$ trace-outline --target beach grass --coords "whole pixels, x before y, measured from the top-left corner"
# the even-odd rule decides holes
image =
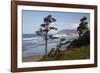
[[[52,55],[48,56],[48,61],[62,60],[76,60],[85,59],[89,59],[90,57],[90,46],[88,45],[89,46],[84,46],[77,48],[71,48],[62,52],[60,52],[60,54],[56,56],[57,55]],[[43,58],[39,61],[45,61],[45,58]]]

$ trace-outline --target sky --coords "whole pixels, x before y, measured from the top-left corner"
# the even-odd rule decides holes
[[[77,27],[78,27],[80,23],[80,19],[84,17],[85,15],[87,18],[88,23],[90,23],[90,14],[88,13],[83,13],[69,12],[62,12],[48,11],[41,11],[27,10],[23,10],[22,13],[22,24],[23,28],[22,26],[23,30],[23,34],[33,34],[37,31],[39,30],[40,26],[43,22],[43,20],[46,16],[51,15],[52,15],[52,17],[56,19],[56,22],[51,24],[51,26],[54,26],[58,28],[58,31],[62,30],[65,29],[77,29]],[[57,31],[53,31],[52,29],[51,33],[56,32],[57,32]]]

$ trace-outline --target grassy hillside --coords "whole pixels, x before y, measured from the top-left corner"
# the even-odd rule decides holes
[[[89,59],[90,57],[90,31],[86,31],[82,36],[79,36],[79,38],[74,40],[68,45],[66,47],[60,48],[58,49],[66,49],[63,51],[58,51],[60,52],[57,51],[56,50],[54,54],[50,54],[50,56],[48,53],[48,61],[59,60],[72,60],[85,59]],[[45,61],[45,57],[44,56],[41,60],[41,61]]]
[[[59,56],[53,55],[48,56],[48,61],[61,60],[74,60],[85,59],[89,59],[90,57],[90,47],[88,46],[83,46],[79,48],[72,48],[68,50],[63,51],[62,53],[61,51]],[[46,59],[42,58],[41,61],[44,61]]]

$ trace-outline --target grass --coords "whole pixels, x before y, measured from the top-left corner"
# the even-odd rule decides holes
[[[57,55],[52,55],[48,56],[48,61],[61,60],[76,60],[85,59],[89,59],[90,57],[90,47],[88,46],[83,46],[79,48],[71,48],[68,50],[66,50],[62,52],[60,52],[60,54],[56,56]],[[45,61],[44,57],[39,61]]]

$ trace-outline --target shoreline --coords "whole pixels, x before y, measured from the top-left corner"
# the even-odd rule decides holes
[[[22,57],[22,62],[35,62],[40,60],[43,56],[44,55],[35,55],[27,57]]]
[[[64,47],[59,50],[63,52],[62,53],[59,57],[58,60],[56,56],[57,55],[50,54],[52,55],[47,54],[50,55],[48,57],[48,61],[52,61],[61,60],[72,60],[81,59],[79,60],[84,59],[89,59],[90,57],[90,47],[88,46],[83,46],[79,48],[73,48],[69,49],[65,47]],[[22,62],[36,62],[45,61],[44,57],[43,59],[44,55],[32,55],[34,56],[24,57],[22,58]]]

